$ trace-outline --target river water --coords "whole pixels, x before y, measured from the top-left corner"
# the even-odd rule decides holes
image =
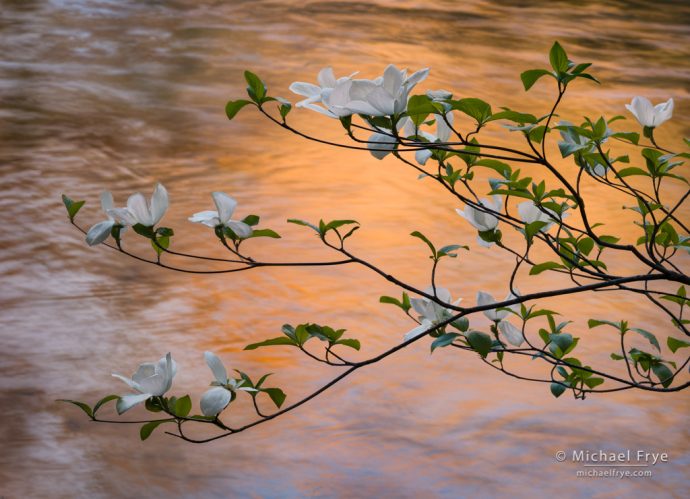
[[[294,137],[247,109],[229,123],[222,112],[226,100],[244,96],[243,69],[253,69],[285,98],[292,80],[314,81],[318,69],[332,64],[340,76],[357,70],[371,78],[390,62],[413,69],[430,65],[432,74],[419,89],[444,88],[522,110],[547,112],[554,90],[543,82],[524,94],[518,76],[523,69],[544,66],[550,44],[558,38],[576,61],[592,61],[602,86],[578,81],[561,112],[575,122],[583,114],[621,114],[633,95],[676,100],[675,118],[658,131],[659,141],[678,149],[690,131],[690,6],[685,2],[437,1],[307,2],[247,1],[3,0],[0,13],[0,179],[2,212],[0,314],[0,496],[5,497],[360,497],[530,497],[539,496],[619,497],[625,494],[684,498],[689,482],[688,394],[624,393],[555,400],[543,385],[517,381],[487,368],[475,356],[440,350],[430,357],[427,340],[363,370],[294,413],[232,438],[197,447],[158,433],[142,444],[136,426],[91,424],[74,408],[54,401],[60,397],[93,401],[103,394],[127,392],[110,372],[132,373],[137,365],[171,351],[180,365],[174,393],[199,395],[211,379],[201,353],[214,349],[229,366],[258,374],[275,371],[273,379],[294,402],[338,373],[284,347],[242,353],[245,344],[278,335],[281,324],[314,321],[341,327],[362,341],[362,359],[398,343],[411,325],[377,300],[397,290],[362,267],[268,269],[218,276],[181,275],[136,262],[102,248],[89,249],[64,216],[60,193],[88,200],[80,217],[86,225],[99,220],[98,192],[110,188],[119,202],[136,189],[148,191],[157,179],[166,185],[173,201],[165,222],[176,229],[176,248],[223,256],[207,229],[185,223],[191,213],[211,208],[210,191],[223,190],[239,199],[238,215],[256,213],[284,239],[249,242],[257,258],[289,261],[334,258],[308,231],[284,223],[286,218],[356,218],[363,227],[351,246],[358,254],[419,287],[427,285],[429,268],[422,246],[407,234],[418,229],[442,243],[472,243],[472,252],[442,267],[440,281],[470,304],[480,288],[503,297],[512,260],[475,246],[473,232],[453,211],[458,205],[392,159],[378,162],[366,153],[334,149]],[[604,361],[618,340],[610,331],[586,329],[586,318],[628,319],[663,336],[674,331],[665,319],[622,295],[599,295],[542,302],[576,321],[572,331],[582,338],[583,357]],[[669,462],[652,467],[652,478],[576,478],[580,464],[555,462],[555,452],[579,450],[668,452]],[[306,111],[294,112],[294,125],[330,140],[346,140],[338,124]],[[621,199],[588,186],[593,208],[603,221],[620,221]],[[520,289],[531,292],[555,283],[522,276]],[[546,375],[536,364],[524,364],[527,373]],[[240,421],[251,407],[239,405],[233,409]],[[501,142],[505,134],[495,127],[488,133]],[[634,228],[618,232],[633,238]]]

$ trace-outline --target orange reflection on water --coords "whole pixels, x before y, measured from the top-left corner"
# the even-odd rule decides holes
[[[211,446],[191,446],[157,434],[145,443],[138,442],[135,427],[87,425],[76,411],[52,401],[60,396],[92,400],[106,392],[126,391],[109,372],[131,373],[137,365],[171,350],[181,366],[174,393],[200,395],[211,379],[201,353],[211,348],[230,366],[256,375],[275,371],[271,382],[286,389],[289,404],[332,378],[336,372],[284,347],[241,352],[246,344],[279,335],[281,324],[315,321],[341,328],[362,341],[362,352],[350,352],[353,359],[368,358],[397,343],[413,324],[377,302],[380,295],[398,295],[398,289],[365,269],[354,266],[264,269],[223,276],[184,276],[141,265],[100,248],[89,250],[64,220],[59,193],[87,198],[83,221],[97,221],[97,193],[110,188],[120,203],[134,189],[149,191],[154,180],[162,180],[171,192],[172,208],[165,221],[176,230],[174,249],[224,256],[208,229],[187,223],[190,214],[212,207],[209,192],[223,189],[239,200],[238,218],[255,212],[284,239],[247,242],[257,260],[337,260],[308,230],[284,223],[286,218],[355,218],[363,227],[352,240],[352,251],[415,286],[428,285],[430,266],[424,246],[408,234],[418,229],[440,244],[470,244],[473,249],[441,267],[438,281],[471,305],[480,289],[502,298],[513,261],[476,246],[474,232],[454,211],[460,203],[391,158],[378,162],[367,153],[333,148],[296,138],[247,109],[229,123],[222,113],[226,99],[243,97],[242,69],[252,69],[268,82],[271,92],[296,100],[286,89],[293,80],[314,81],[319,68],[332,64],[337,75],[377,76],[390,61],[411,70],[431,66],[431,76],[418,89],[445,89],[523,111],[548,112],[554,89],[541,83],[525,94],[517,77],[522,70],[545,66],[548,47],[558,38],[576,61],[592,61],[602,86],[578,81],[560,109],[562,119],[621,114],[633,95],[676,100],[675,118],[658,131],[659,142],[677,148],[688,133],[689,8],[681,2],[655,8],[644,2],[586,2],[575,8],[562,2],[441,2],[380,0],[376,2],[177,2],[171,5],[130,2],[5,2],[2,37],[0,152],[6,234],[3,238],[0,349],[3,396],[0,496],[107,496],[296,497],[305,496],[382,497],[531,495],[536,483],[543,492],[572,495],[675,494],[687,485],[688,395],[627,392],[579,400],[552,399],[545,386],[517,381],[493,371],[475,357],[442,350],[428,355],[428,340],[359,373],[293,414]],[[611,331],[586,329],[586,317],[622,319],[665,336],[672,328],[640,302],[616,292],[541,301],[575,323],[571,326],[587,363],[604,362],[619,340]],[[576,466],[552,459],[557,449],[639,449],[670,452],[671,460],[648,479],[593,482],[575,478]],[[583,187],[593,214],[626,241],[637,236],[621,196],[602,191],[588,179]],[[295,109],[290,116],[295,127],[330,141],[350,142],[337,122]],[[523,275],[518,286],[523,293],[568,283]],[[516,146],[515,137],[494,124],[482,134],[499,144]],[[544,366],[530,360],[515,363],[525,375],[545,376]],[[237,404],[228,418],[245,421],[250,406]],[[612,263],[620,273],[637,270],[631,260]],[[516,243],[521,237],[506,229],[505,238]],[[671,198],[681,196],[683,186],[673,185]],[[574,173],[569,161],[562,161],[563,172]],[[616,125],[637,129],[631,119]],[[480,316],[472,326],[488,326]],[[535,179],[544,174],[528,166]]]

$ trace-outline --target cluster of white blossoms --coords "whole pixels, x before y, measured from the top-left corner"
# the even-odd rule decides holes
[[[157,183],[149,200],[141,193],[132,194],[128,199],[126,206],[118,208],[114,207],[113,195],[107,190],[100,195],[102,211],[106,214],[107,219],[97,223],[90,228],[86,236],[86,242],[91,246],[104,242],[111,233],[113,227],[118,226],[123,229],[139,224],[146,227],[153,227],[158,224],[165,214],[169,206],[169,199],[167,191],[162,184]],[[203,224],[212,228],[221,227],[226,227],[232,230],[238,237],[243,239],[251,236],[253,232],[252,227],[241,221],[234,220],[231,218],[237,206],[236,200],[222,192],[213,192],[212,197],[216,207],[216,211],[204,211],[196,213],[188,218],[191,222]]]
[[[358,114],[362,114],[370,116],[389,116],[402,113],[406,110],[410,91],[428,76],[429,68],[424,68],[407,77],[407,70],[400,70],[392,64],[385,69],[383,75],[372,80],[353,78],[357,73],[336,79],[332,68],[328,67],[321,70],[317,76],[318,85],[304,82],[294,82],[289,87],[292,92],[307,98],[295,104],[296,106],[310,109],[333,118],[338,118]]]
[[[177,366],[169,352],[157,362],[141,364],[131,379],[113,372],[113,377],[119,378],[138,393],[124,395],[119,398],[116,405],[117,413],[122,414],[138,404],[154,397],[162,397],[171,389],[174,376],[177,372]],[[228,377],[226,369],[222,362],[214,353],[206,351],[204,357],[215,378],[210,384],[213,388],[205,392],[201,398],[200,404],[202,415],[214,417],[224,410],[232,400],[237,391],[256,392],[256,389],[243,386],[244,380],[239,381]]]
[[[419,315],[419,325],[405,334],[404,340],[407,341],[432,330],[438,325],[450,319],[456,312],[428,298],[424,297],[420,299],[414,298],[409,301],[412,307]],[[523,332],[506,320],[510,310],[517,311],[518,305],[511,305],[504,310],[492,309],[484,310],[484,315],[493,322],[509,343],[517,347],[523,343],[524,339]],[[462,297],[451,303],[451,294],[448,289],[441,287],[429,287],[424,290],[426,294],[434,296],[441,302],[454,306],[458,305],[462,301]],[[477,306],[485,306],[497,303],[493,296],[488,293],[480,291],[477,295]],[[504,301],[515,299],[519,296],[509,292]]]
[[[140,224],[147,227],[155,226],[162,218],[167,210],[169,204],[168,193],[164,186],[158,182],[155,187],[151,197],[148,201],[142,193],[136,193],[130,196],[125,207],[115,208],[112,194],[106,190],[100,196],[102,209],[108,219],[92,226],[87,233],[86,242],[92,246],[102,243],[110,234],[113,227],[117,225],[124,227]]]

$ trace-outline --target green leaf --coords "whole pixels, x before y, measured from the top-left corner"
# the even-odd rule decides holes
[[[525,225],[524,232],[526,240],[531,244],[534,237],[537,234],[545,227],[547,226],[549,222],[541,221],[535,221]]]
[[[407,114],[418,128],[422,124],[423,124],[429,114],[437,113],[438,111],[434,106],[431,99],[425,95],[414,95],[408,99]]]
[[[637,328],[632,328],[629,330],[636,332],[644,337],[659,351],[661,350],[660,345],[655,335],[643,329]]]
[[[298,346],[304,345],[307,340],[312,337],[312,336],[307,328],[308,324],[301,324],[296,327],[295,332],[295,337]]]
[[[493,342],[491,338],[488,334],[476,331],[472,331],[467,335],[467,339],[471,347],[476,351],[485,359],[492,347]]]
[[[284,122],[287,115],[288,115],[292,108],[292,104],[288,103],[282,103],[279,107],[279,112],[283,120]]]
[[[431,352],[433,353],[434,350],[439,347],[444,347],[450,345],[455,339],[461,335],[457,333],[444,333],[433,341],[431,345]]]
[[[476,162],[476,166],[483,166],[491,169],[495,171],[500,175],[506,179],[510,179],[512,172],[511,166],[506,163],[497,160],[491,159],[483,159]]]
[[[533,69],[521,73],[520,77],[526,92],[542,77],[546,75],[554,76],[550,71],[543,69]]]
[[[665,388],[669,387],[673,381],[673,374],[671,370],[665,365],[661,363],[652,364],[651,369],[656,376]]]
[[[404,310],[405,311],[409,310],[410,307],[409,302],[407,308],[405,307],[404,302],[401,301],[393,297],[387,296],[381,296],[379,300],[380,303],[389,304],[395,305],[396,306]],[[409,296],[408,298],[408,303],[409,301]]]
[[[145,401],[145,407],[148,411],[153,412],[161,412],[162,408],[159,402],[156,398],[150,398]]]
[[[266,388],[261,390],[262,392],[267,393],[273,402],[276,406],[276,407],[280,408],[284,402],[286,398],[285,393],[279,388]]]
[[[361,346],[359,340],[355,339],[349,339],[345,338],[347,339],[341,339],[335,342],[336,345],[344,345],[359,351]]]
[[[454,101],[450,101],[452,108],[460,111],[475,119],[479,125],[482,125],[491,119],[492,114],[490,105],[486,102],[477,98],[465,98]]]
[[[170,418],[165,420],[152,421],[143,425],[140,430],[140,437],[142,441],[144,441],[149,438],[149,437],[156,428],[163,423],[172,421]]]
[[[549,56],[550,63],[552,67],[557,73],[561,73],[567,71],[569,65],[569,61],[566,52],[558,42],[555,42],[552,47],[550,51]]]
[[[242,108],[251,103],[251,101],[245,100],[238,100],[232,101],[232,100],[227,102],[225,109],[226,114],[229,120],[232,120]]]
[[[296,341],[288,337],[279,337],[275,338],[256,343],[251,344],[246,346],[243,350],[253,350],[258,348],[267,346],[286,345],[290,345],[295,346],[297,345]]]
[[[455,253],[457,250],[462,249],[469,250],[469,247],[465,245],[448,245],[439,249],[437,253],[437,257],[448,256],[453,258],[457,257],[457,253]]]
[[[588,320],[588,326],[590,329],[596,327],[604,325],[608,325],[614,327],[620,331],[621,329],[621,323],[613,322],[614,321],[600,320],[599,320],[592,319]]]
[[[537,275],[547,270],[551,270],[556,269],[565,268],[564,265],[558,263],[553,261],[551,261],[538,264],[534,265],[530,270],[529,275]]]
[[[105,404],[113,400],[116,400],[120,398],[118,395],[108,395],[99,400],[95,405],[93,409],[93,414],[95,415],[98,410]]]
[[[174,410],[173,409],[174,414],[180,417],[186,417],[190,412],[192,407],[192,403],[191,399],[189,395],[184,395],[186,396],[180,398],[176,400]]]
[[[351,129],[352,119],[352,115],[347,115],[349,116],[340,117],[339,120],[340,121],[342,126],[349,132]]]
[[[276,238],[282,238],[279,234],[274,231],[270,229],[254,229],[252,235],[246,239],[263,237]]]
[[[612,133],[611,137],[621,139],[636,145],[638,144],[640,136],[639,133],[633,132],[617,132],[613,134]],[[610,125],[611,120],[607,121]]]
[[[324,233],[330,230],[333,230],[345,225],[357,224],[359,223],[355,220],[333,220],[326,224],[323,228],[322,233]]]
[[[154,237],[150,241],[151,245],[156,252],[159,256],[166,250],[170,247],[170,236],[158,236],[154,241]]]
[[[568,333],[560,333],[556,334],[550,334],[551,346],[557,346],[564,354],[574,341],[573,337]]]
[[[249,95],[254,102],[261,103],[266,95],[266,87],[259,77],[253,73],[249,71],[245,71],[244,74],[246,80],[248,84],[247,91]]]
[[[604,379],[603,378],[593,377],[589,377],[584,380],[584,384],[588,386],[589,388],[593,388],[600,385],[604,383]]]
[[[269,373],[264,375],[263,375],[256,384],[255,384],[251,387],[258,388],[256,389],[260,388],[266,379],[274,373]]]
[[[63,194],[62,197],[63,204],[64,204],[71,222],[85,203],[85,200],[78,201],[74,201],[70,198]]]
[[[553,396],[557,398],[559,397],[566,391],[567,387],[562,384],[556,383],[551,383],[550,386],[550,390]]]
[[[426,243],[430,249],[434,258],[436,257],[436,250],[434,246],[427,237],[422,234],[422,233],[418,231],[415,231],[410,234],[412,236],[420,239]]]
[[[588,255],[592,250],[594,246],[594,242],[591,238],[587,237],[581,239],[577,242],[577,246],[581,254]]]
[[[637,167],[630,167],[622,169],[617,172],[617,176],[620,178],[637,175],[644,176],[650,176],[649,173]]]
[[[667,345],[670,350],[674,353],[679,349],[683,348],[690,347],[690,343],[672,337],[668,337],[667,340]]]
[[[288,219],[287,222],[290,223],[303,226],[309,227],[316,231],[317,233],[321,233],[320,228],[315,225],[300,219]]]
[[[504,119],[520,124],[530,123],[536,123],[537,119],[534,115],[525,113],[521,113],[507,109],[505,110],[494,114],[490,117],[488,121],[492,121]]]
[[[531,129],[528,135],[531,140],[539,144],[543,141],[544,136],[547,131],[546,126],[542,125]]]
[[[81,402],[72,400],[64,399],[58,399],[58,401],[72,404],[78,407],[83,411],[89,416],[89,418],[93,419],[93,412],[91,408],[88,404]]]
[[[462,332],[466,332],[469,328],[469,319],[466,317],[460,317],[460,318],[452,322],[451,321],[451,325]]]
[[[141,225],[143,224],[136,224],[131,228],[138,234],[144,237],[151,239],[155,236],[155,233],[152,227]]]
[[[252,227],[257,225],[260,221],[260,217],[256,215],[248,215],[241,221],[244,223]]]

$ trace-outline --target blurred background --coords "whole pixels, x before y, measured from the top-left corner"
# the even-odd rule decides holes
[[[362,77],[376,77],[390,62],[415,70],[429,65],[432,74],[417,90],[442,89],[540,115],[549,111],[555,88],[544,79],[526,94],[518,78],[522,70],[546,66],[548,49],[557,38],[576,62],[592,62],[602,85],[578,80],[561,108],[561,117],[576,122],[583,116],[626,114],[624,106],[636,94],[656,102],[675,98],[674,119],[658,130],[658,141],[677,151],[690,133],[690,7],[687,2],[447,1],[257,1],[1,0],[0,5],[0,181],[2,214],[0,265],[0,496],[5,497],[369,497],[467,497],[557,495],[618,498],[624,494],[683,498],[689,482],[688,394],[617,393],[574,401],[569,394],[554,400],[545,385],[516,381],[486,367],[475,356],[442,349],[430,356],[427,339],[377,365],[362,369],[330,391],[287,416],[234,437],[198,447],[158,433],[140,443],[137,426],[91,424],[77,408],[54,402],[58,397],[94,401],[106,394],[128,392],[110,373],[131,374],[141,362],[154,361],[170,350],[180,366],[172,394],[192,393],[195,403],[212,378],[201,355],[213,349],[230,366],[257,375],[275,371],[272,381],[294,402],[338,374],[285,347],[242,352],[243,345],[278,335],[282,323],[319,322],[346,329],[364,345],[352,358],[368,358],[399,342],[412,325],[377,297],[399,292],[378,276],[356,267],[266,269],[221,276],[180,275],[140,263],[101,247],[90,249],[66,218],[60,193],[88,201],[78,218],[87,226],[100,220],[99,191],[109,188],[120,205],[137,189],[149,194],[157,179],[169,189],[172,204],[164,223],[175,228],[174,248],[224,256],[208,229],[185,221],[192,213],[213,207],[209,192],[222,189],[239,200],[238,217],[255,213],[284,239],[250,241],[246,246],[258,258],[288,261],[335,258],[305,229],[284,223],[286,218],[355,218],[363,224],[351,247],[361,256],[418,287],[428,286],[429,264],[424,247],[408,233],[419,229],[440,244],[470,244],[473,251],[443,265],[439,282],[471,305],[479,289],[503,298],[513,259],[476,246],[474,230],[453,211],[460,205],[392,158],[379,162],[365,152],[338,150],[294,137],[247,108],[231,123],[224,116],[225,101],[245,97],[242,70],[251,69],[266,81],[272,94],[298,100],[286,89],[292,81],[315,81],[319,69],[331,64],[339,77],[359,70]],[[674,332],[665,317],[651,313],[645,303],[612,292],[540,302],[571,320],[586,362],[604,362],[618,342],[615,332],[585,327],[587,318],[626,319],[663,337]],[[655,466],[652,478],[575,478],[580,465],[555,462],[554,453],[571,449],[669,452],[670,463]],[[630,221],[621,199],[586,182],[585,191],[600,222]],[[307,111],[294,110],[293,125],[330,140],[346,141],[339,123]],[[519,286],[523,293],[560,285],[558,279],[521,276]],[[252,408],[236,402],[227,417],[243,422]],[[515,138],[493,125],[486,136],[508,145]],[[548,376],[545,366],[524,362],[523,372]],[[634,226],[608,230],[630,240],[637,236]],[[618,128],[640,131],[631,118]],[[633,262],[620,261],[619,268],[634,272]],[[669,186],[672,200],[682,187]],[[152,248],[134,244],[145,255]],[[482,316],[473,325],[487,326]]]

